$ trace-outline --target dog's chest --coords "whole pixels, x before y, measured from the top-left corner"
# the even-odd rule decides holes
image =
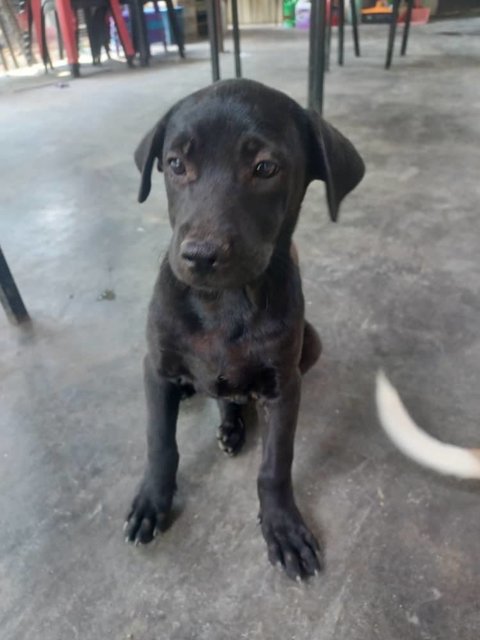
[[[228,333],[217,330],[197,332],[183,337],[181,356],[173,359],[168,367],[168,356],[163,359],[163,369],[167,364],[168,377],[180,380],[182,384],[192,385],[196,391],[205,393],[213,397],[243,404],[252,398],[266,397],[271,398],[277,396],[277,385],[275,369],[269,365],[265,355],[265,350],[260,348],[260,343],[252,336],[241,339],[232,340]]]

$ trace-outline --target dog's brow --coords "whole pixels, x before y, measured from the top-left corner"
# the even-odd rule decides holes
[[[255,136],[250,135],[244,138],[240,143],[241,151],[249,155],[255,156],[259,151],[264,149],[272,151],[276,151],[272,146],[271,141],[259,136],[255,135]]]
[[[184,155],[187,155],[192,152],[194,144],[194,140],[193,135],[189,132],[182,132],[175,136],[170,145],[171,148],[177,149],[181,150]]]
[[[184,155],[187,156],[192,153],[192,152],[194,148],[194,142],[193,138],[189,138],[187,141],[182,144],[181,148]]]

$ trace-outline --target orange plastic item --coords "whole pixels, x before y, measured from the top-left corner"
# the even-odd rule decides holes
[[[370,8],[362,9],[361,13],[365,15],[386,14],[391,14],[393,10],[392,7],[388,4],[387,0],[376,0],[375,6]]]

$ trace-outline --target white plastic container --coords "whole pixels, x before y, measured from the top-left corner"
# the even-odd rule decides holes
[[[308,30],[310,26],[311,2],[307,0],[299,0],[296,5],[295,10],[296,27],[299,29],[303,29]]]

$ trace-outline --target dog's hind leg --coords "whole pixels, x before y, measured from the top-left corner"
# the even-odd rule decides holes
[[[230,456],[236,455],[241,449],[245,441],[245,429],[244,422],[242,418],[242,406],[225,400],[219,400],[218,403],[221,416],[221,423],[217,431],[217,439],[220,449]]]
[[[301,374],[306,373],[316,362],[320,356],[322,350],[322,346],[320,338],[317,332],[311,324],[305,320],[302,351],[299,366]]]

